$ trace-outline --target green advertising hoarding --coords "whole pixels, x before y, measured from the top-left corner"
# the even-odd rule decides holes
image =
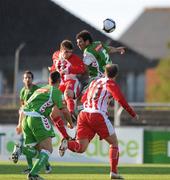
[[[170,163],[170,131],[145,131],[144,134],[144,163]]]

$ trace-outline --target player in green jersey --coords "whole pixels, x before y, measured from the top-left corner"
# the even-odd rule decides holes
[[[104,72],[105,65],[112,62],[109,55],[111,53],[117,53],[124,54],[125,52],[125,48],[123,47],[115,47],[109,46],[105,44],[100,41],[93,41],[93,39],[90,32],[86,30],[83,30],[76,35],[76,39],[78,47],[83,51],[83,59],[84,63],[87,67],[89,74],[90,78],[98,77],[102,77]]]
[[[21,114],[25,116],[25,119],[21,118],[19,123],[17,127],[18,132],[23,129],[24,141],[25,145],[21,147],[18,146],[13,154],[13,158],[17,161],[21,153],[25,154],[31,158],[36,157],[37,159],[34,164],[28,176],[28,180],[42,180],[38,173],[42,167],[46,164],[52,151],[52,139],[55,135],[51,122],[48,117],[51,117],[55,123],[55,119],[59,119],[63,115],[70,124],[72,125],[71,117],[67,109],[63,106],[62,101],[62,93],[58,90],[58,86],[60,82],[60,74],[56,71],[51,73],[49,79],[49,85],[44,86],[36,90],[26,103],[23,110]]]
[[[26,70],[23,75],[23,79],[24,87],[21,89],[20,94],[20,103],[21,109],[26,103],[26,102],[31,96],[34,92],[36,90],[40,87],[34,84],[33,83],[34,76],[32,72],[28,70]],[[27,155],[26,158],[28,164],[28,168],[23,171],[24,174],[28,174],[31,169],[33,165],[32,158],[29,158]],[[47,164],[45,166],[45,171],[46,173],[50,173],[52,170],[52,168],[49,162],[47,162]],[[21,134],[21,144],[23,144],[23,137]]]
[[[22,107],[31,96],[35,90],[39,88],[37,85],[33,84],[33,79],[34,77],[32,72],[28,70],[26,71],[25,71],[23,75],[23,79],[24,87],[21,89],[20,94],[20,104]]]
[[[125,48],[123,47],[116,47],[110,46],[100,41],[94,41],[90,32],[86,30],[83,30],[77,34],[76,37],[77,45],[83,52],[83,59],[84,63],[86,66],[86,72],[81,76],[79,76],[79,81],[82,82],[82,94],[83,94],[85,90],[86,90],[90,83],[90,82],[96,78],[99,78],[103,76],[104,71],[106,64],[112,63],[112,61],[109,55],[109,54],[113,53],[117,53],[124,54],[125,52]],[[82,107],[80,104],[78,109],[81,109]]]

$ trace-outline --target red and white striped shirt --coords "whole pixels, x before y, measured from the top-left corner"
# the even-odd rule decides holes
[[[60,55],[60,51],[56,51],[56,53],[55,51],[52,57],[53,63],[53,64],[51,68],[51,72],[56,70],[60,73],[62,81],[65,81],[71,79],[76,79],[76,75],[79,74],[83,74],[85,71],[85,66],[83,62],[77,55],[73,54],[67,59],[62,58]],[[65,71],[63,74],[64,69]]]
[[[108,106],[112,97],[117,101],[118,101],[121,106],[133,117],[137,116],[136,115],[136,114],[133,110],[129,105],[123,95],[119,87],[113,79],[108,78],[104,77],[105,78],[100,78],[96,80],[92,81],[90,85],[83,96],[81,101],[83,102],[84,110],[84,111],[95,112],[107,113],[108,111]]]

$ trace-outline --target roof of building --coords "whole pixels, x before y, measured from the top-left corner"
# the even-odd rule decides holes
[[[14,59],[15,53],[18,47],[23,43],[25,43],[25,45],[20,53],[20,68],[29,68],[46,67],[50,65],[52,53],[59,48],[59,43],[64,39],[69,39],[75,43],[75,36],[80,30],[86,29],[90,31],[93,35],[94,39],[98,39],[104,42],[108,40],[110,41],[112,45],[116,47],[122,45],[121,43],[110,38],[96,29],[72,14],[53,2],[49,0],[17,0],[13,1],[9,0],[0,0],[0,28],[1,26],[0,35],[0,58],[3,58],[3,61],[0,61],[0,64],[5,67],[9,67],[9,68],[14,66]],[[122,62],[122,68],[126,69],[129,68],[133,68],[132,64],[140,70],[145,69],[148,65],[147,58],[127,47],[127,52],[124,57],[125,63]],[[31,57],[37,57],[36,62],[31,60]],[[77,47],[75,44],[76,49],[76,53],[81,54]],[[114,55],[114,59],[119,59],[119,55]],[[127,59],[131,58],[131,63],[130,65]],[[134,58],[132,59],[132,54]],[[139,63],[141,65],[138,67]]]
[[[150,59],[155,60],[168,56],[170,53],[170,49],[168,48],[170,43],[170,7],[168,8],[151,8],[145,9],[145,10],[139,17],[120,38],[119,40],[123,43],[127,44],[130,47],[141,54]]]

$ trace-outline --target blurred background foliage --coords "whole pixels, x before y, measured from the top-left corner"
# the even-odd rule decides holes
[[[170,56],[167,57],[160,60],[158,65],[155,69],[155,73],[156,79],[155,83],[150,86],[148,92],[147,101],[150,102],[170,102]]]

